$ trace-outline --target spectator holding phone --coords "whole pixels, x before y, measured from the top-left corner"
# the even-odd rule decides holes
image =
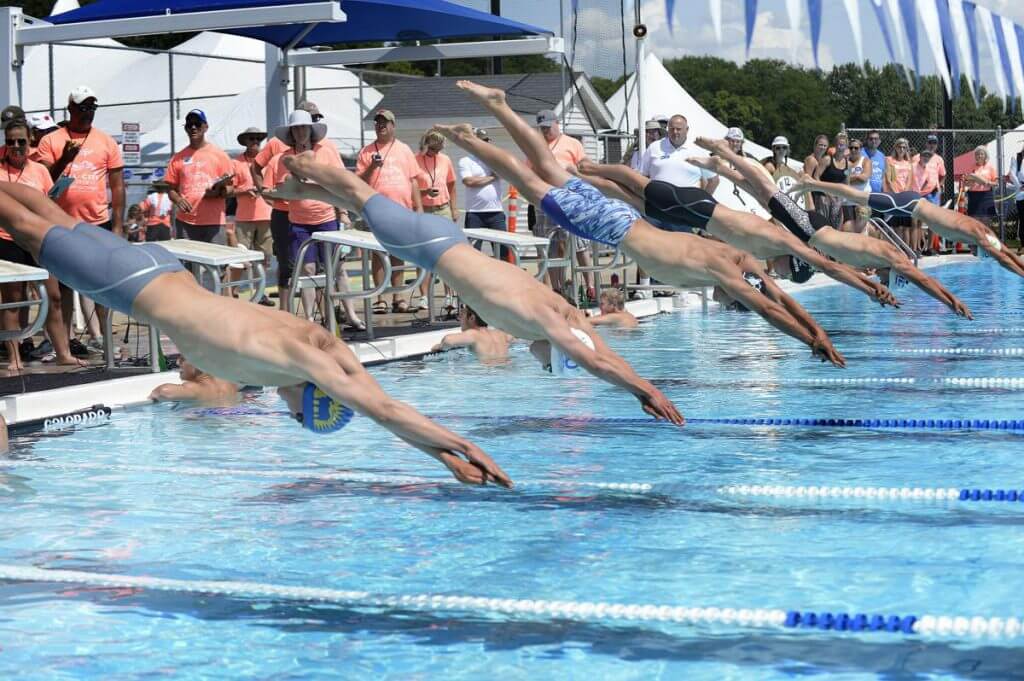
[[[189,145],[174,155],[169,164],[164,178],[169,188],[169,196],[176,209],[176,222],[179,233],[183,230],[188,239],[206,242],[212,242],[226,222],[226,198],[233,196],[234,164],[224,151],[204,138],[209,124],[203,110],[193,109],[186,115],[184,128],[189,139]]]

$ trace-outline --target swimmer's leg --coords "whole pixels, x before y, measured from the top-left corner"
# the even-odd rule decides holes
[[[581,170],[587,174],[605,178],[617,183],[638,196],[642,197],[650,179],[623,164],[597,164],[589,163],[581,163]]]
[[[38,260],[42,241],[49,229],[55,225],[73,228],[77,222],[43,194],[37,190],[24,185],[0,182],[0,226],[7,230],[23,248],[27,250]]]
[[[455,125],[434,125],[436,129],[457,145],[482,161],[502,178],[519,189],[530,203],[539,206],[553,185],[545,181],[509,152],[499,148],[495,145],[479,139],[474,135],[471,127],[465,124]]]
[[[643,214],[644,208],[644,199],[616,182],[598,176],[585,174],[581,172],[578,176],[584,181],[596,188],[608,197],[618,199],[631,205]]]
[[[716,140],[712,142],[707,141],[717,156],[710,157],[719,161],[715,164],[724,167],[717,169],[720,174],[726,174],[730,180],[736,183],[735,176],[727,171],[732,169],[725,162],[730,163],[741,176],[744,184],[743,188],[758,199],[761,203],[766,204],[779,189],[769,175],[756,167],[757,163],[735,153],[725,140]],[[697,144],[703,146],[699,139]]]
[[[526,155],[540,179],[556,187],[563,187],[572,177],[568,171],[557,162],[548,146],[547,142],[537,129],[533,128],[508,106],[505,94],[502,90],[483,86],[468,80],[458,81],[457,86],[490,111],[510,134],[516,144]]]

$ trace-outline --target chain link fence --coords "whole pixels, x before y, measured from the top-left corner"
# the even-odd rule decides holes
[[[938,137],[937,154],[942,158],[946,172],[945,180],[941,188],[940,205],[948,205],[951,209],[966,211],[966,201],[961,191],[965,183],[961,182],[962,177],[975,169],[975,150],[980,147],[986,150],[988,161],[997,172],[998,183],[994,188],[994,214],[991,218],[991,225],[1004,241],[1008,233],[1017,237],[1017,207],[1014,200],[1015,190],[1007,180],[1013,162],[1024,141],[1024,131],[1004,131],[1000,129],[918,129],[896,128],[843,128],[851,139],[865,140],[869,133],[876,132],[881,136],[880,150],[888,157],[893,157],[897,140],[907,140],[911,159],[916,163],[916,157],[926,146],[928,136]]]

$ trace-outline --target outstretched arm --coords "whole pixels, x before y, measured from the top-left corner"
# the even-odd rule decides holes
[[[800,320],[791,313],[788,305],[783,305],[749,285],[737,270],[727,271],[723,269],[717,272],[719,276],[719,284],[730,296],[761,316],[778,329],[811,347],[814,354],[840,368],[845,368],[845,359],[836,351],[824,330],[804,311],[807,320]],[[782,300],[790,299],[765,276],[766,291],[781,295]]]
[[[969,308],[939,282],[925,273],[914,265],[907,257],[899,253],[899,257],[891,258],[891,270],[897,273],[932,297],[946,305],[958,315],[970,319],[974,319]]]
[[[884,306],[888,304],[899,308],[900,303],[887,287],[866,277],[847,265],[833,261],[819,253],[819,252],[800,243],[800,247],[796,249],[794,254],[831,278],[848,285],[868,295]]]
[[[332,345],[327,352],[311,347],[308,343],[296,341],[285,349],[294,364],[294,369],[333,398],[370,418],[402,439],[432,456],[446,466],[459,481],[472,484],[485,484],[490,481],[506,487],[512,487],[511,479],[492,459],[477,446],[425,417],[410,406],[390,397],[358,363],[347,348],[339,343]]]
[[[574,335],[564,318],[552,311],[550,317],[544,321],[544,329],[549,341],[580,366],[590,373],[633,394],[641,402],[644,411],[658,419],[666,419],[677,425],[682,425],[685,421],[673,403],[658,390],[653,384],[637,375],[631,366],[605,344],[598,334],[587,328],[596,348],[592,350]]]
[[[174,401],[196,401],[202,399],[203,395],[200,385],[193,381],[187,381],[181,384],[175,384],[169,383],[158,386],[153,390],[149,396],[150,400],[155,402]]]
[[[462,347],[472,347],[475,343],[475,334],[470,332],[460,332],[445,335],[439,343],[432,347],[431,352],[439,352]]]

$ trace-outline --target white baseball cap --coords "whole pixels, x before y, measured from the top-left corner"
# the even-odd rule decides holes
[[[49,113],[39,113],[37,114],[28,115],[27,122],[31,128],[42,131],[49,131],[57,128],[58,127]]]
[[[740,128],[736,127],[729,127],[725,135],[725,139],[730,140],[744,141],[745,137],[743,132]]]
[[[73,102],[76,104],[80,104],[89,99],[98,99],[96,95],[92,89],[85,85],[80,85],[73,89],[69,94],[69,102]]]
[[[773,139],[771,147],[781,146],[790,147],[788,139],[784,136],[778,136]]]

